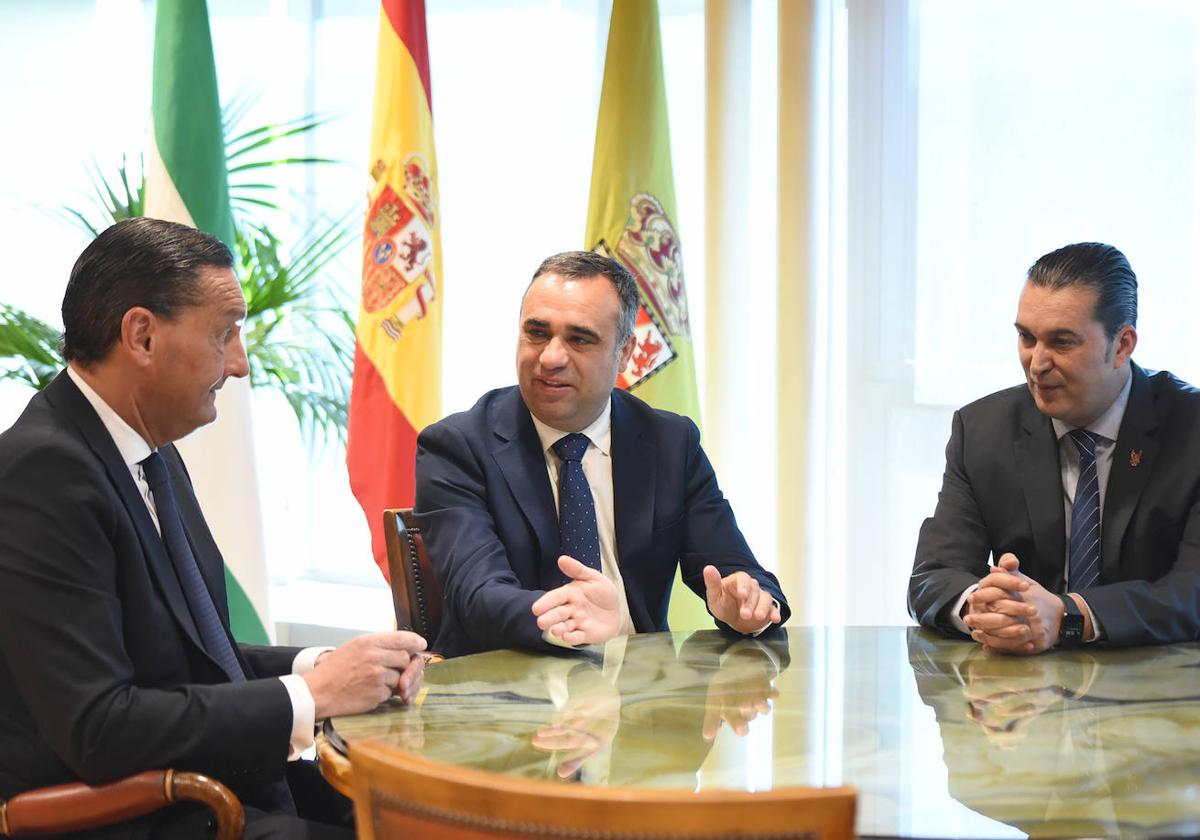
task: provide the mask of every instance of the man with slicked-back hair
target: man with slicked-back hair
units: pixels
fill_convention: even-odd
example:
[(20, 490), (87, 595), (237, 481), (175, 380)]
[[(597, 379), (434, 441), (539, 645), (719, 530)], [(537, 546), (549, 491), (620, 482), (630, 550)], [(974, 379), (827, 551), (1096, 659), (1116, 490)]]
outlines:
[[(241, 645), (230, 634), (222, 557), (205, 522), (174, 441), (216, 418), (216, 395), (228, 377), (246, 377), (249, 366), (240, 333), (246, 306), (227, 246), (189, 226), (144, 218), (122, 221), (103, 232), (79, 255), (63, 300), (64, 354), (69, 366), (32, 400), (17, 422), (0, 437), (0, 801), (26, 790), (79, 780), (94, 784), (156, 768), (206, 772), (232, 788), (245, 806), (247, 838), (337, 838), (353, 836), (350, 804), (327, 787), (311, 762), (294, 760), (313, 743), (314, 720), (369, 710), (394, 693), (407, 700), (420, 688), (425, 642), (413, 633), (389, 632), (361, 636), (336, 649)], [(88, 832), (89, 838), (211, 837), (204, 809), (180, 804), (139, 819)]]
[(1023, 655), (1083, 644), (1137, 645), (1200, 640), (1200, 392), (1168, 373), (1143, 370), (1130, 359), (1137, 343), (1137, 279), (1126, 257), (1113, 246), (1090, 242), (1065, 246), (1038, 259), (1028, 272), (1015, 319), (1017, 347), (1026, 383), (971, 403), (954, 414), (943, 483), (934, 514), (922, 526), (908, 590), (909, 612), (923, 625), (950, 635), (967, 635), (991, 650)]

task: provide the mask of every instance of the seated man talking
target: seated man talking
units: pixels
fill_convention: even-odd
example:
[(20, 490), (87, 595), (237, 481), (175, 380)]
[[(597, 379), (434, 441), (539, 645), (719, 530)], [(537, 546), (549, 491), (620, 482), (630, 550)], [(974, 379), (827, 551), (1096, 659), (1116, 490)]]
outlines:
[(652, 408), (613, 384), (632, 354), (639, 293), (635, 279), (616, 261), (591, 252), (568, 252), (544, 260), (526, 291), (521, 308), (517, 354), (518, 386), (489, 391), (469, 411), (451, 416), (424, 430), (418, 438), (416, 511), (446, 604), (443, 624), (434, 648), (449, 656), (505, 647), (547, 649), (549, 645), (601, 643), (616, 635), (667, 629), (667, 607), (676, 567), (682, 567), (683, 581), (704, 600), (719, 626), (750, 635), (786, 620), (789, 610), (776, 578), (759, 566), (741, 534), (700, 444), (698, 428), (688, 418)]
[[(425, 641), (413, 633), (389, 632), (358, 637), (336, 650), (239, 645), (230, 634), (222, 557), (207, 527), (174, 441), (216, 418), (216, 394), (229, 376), (245, 377), (249, 369), (239, 327), (247, 309), (228, 248), (218, 240), (184, 225), (141, 218), (120, 222), (100, 234), (77, 259), (63, 301), (65, 371), (33, 398), (17, 422), (0, 437), (0, 800), (29, 789), (77, 780), (96, 784), (157, 767), (206, 772), (232, 788), (246, 806), (246, 837), (351, 837), (349, 804), (326, 787), (310, 761), (288, 761), (313, 744), (314, 720), (369, 710), (394, 693), (407, 700), (420, 688)], [(203, 810), (178, 804), (148, 817), (104, 830), (103, 837), (209, 837)]]
[(1028, 655), (1053, 647), (1103, 641), (1124, 646), (1200, 639), (1200, 392), (1168, 373), (1145, 371), (1130, 360), (1137, 343), (1137, 280), (1123, 253), (1108, 245), (1082, 242), (1042, 256), (1029, 270), (1015, 319), (1017, 347), (1026, 383), (977, 400), (954, 414), (942, 488), (934, 514), (922, 526), (908, 590), (909, 612), (923, 625), (951, 634), (967, 634), (990, 649)]

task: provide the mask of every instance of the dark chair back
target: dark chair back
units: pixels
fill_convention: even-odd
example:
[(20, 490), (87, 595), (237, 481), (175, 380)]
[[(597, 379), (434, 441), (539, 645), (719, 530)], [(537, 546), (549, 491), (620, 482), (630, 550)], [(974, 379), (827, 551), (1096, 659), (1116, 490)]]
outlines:
[(385, 510), (383, 514), (390, 580), (397, 625), (401, 629), (409, 629), (424, 637), (429, 644), (433, 643), (439, 632), (443, 609), (441, 593), (426, 552), (422, 533), (413, 524), (411, 508)]

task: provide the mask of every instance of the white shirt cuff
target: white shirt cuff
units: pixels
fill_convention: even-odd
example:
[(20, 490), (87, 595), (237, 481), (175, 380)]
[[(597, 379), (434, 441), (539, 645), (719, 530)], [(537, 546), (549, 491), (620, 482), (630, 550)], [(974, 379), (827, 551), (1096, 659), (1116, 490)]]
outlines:
[(949, 617), (953, 626), (961, 632), (967, 635), (971, 635), (971, 629), (963, 622), (961, 614), (965, 603), (969, 595), (978, 589), (978, 584), (973, 584), (965, 590), (954, 605)]
[(317, 646), (305, 648), (298, 653), (293, 661), (291, 674), (302, 675), (311, 671), (315, 666), (316, 660), (323, 653), (335, 649), (330, 646)]
[(287, 691), (292, 704), (293, 714), (288, 761), (298, 760), (304, 752), (313, 746), (315, 738), (315, 702), (303, 677), (297, 673), (278, 677)]
[(314, 745), (315, 719), (315, 702), (302, 675), (308, 673), (315, 667), (316, 659), (323, 653), (334, 649), (327, 646), (308, 647), (300, 651), (292, 662), (292, 674), (279, 677), (289, 695), (293, 711), (293, 722), (291, 732), (288, 761), (298, 760), (304, 752), (311, 749)]

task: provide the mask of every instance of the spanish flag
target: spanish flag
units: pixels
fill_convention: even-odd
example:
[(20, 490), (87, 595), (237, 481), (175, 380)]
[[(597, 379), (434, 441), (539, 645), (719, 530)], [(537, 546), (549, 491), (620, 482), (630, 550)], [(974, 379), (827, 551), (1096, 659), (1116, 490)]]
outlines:
[(386, 578), (388, 574), (381, 511), (393, 507), (412, 507), (415, 490), (414, 469), (417, 432), (440, 417), (441, 388), (441, 244), (424, 0), (382, 0), (370, 159), (371, 191), (364, 233), (362, 296), (356, 335), (356, 352), (349, 415), (347, 462), (351, 486), (371, 527), (373, 555)]
[[(701, 424), (680, 240), (676, 228), (676, 207), (657, 1), (653, 0), (614, 0), (611, 17), (595, 144), (585, 247), (610, 255), (622, 263), (638, 282), (642, 300), (635, 326), (637, 344), (627, 368), (619, 374), (617, 383), (652, 405), (689, 416)], [(670, 627), (680, 631), (712, 626), (703, 603), (685, 591), (677, 577), (669, 615)]]

